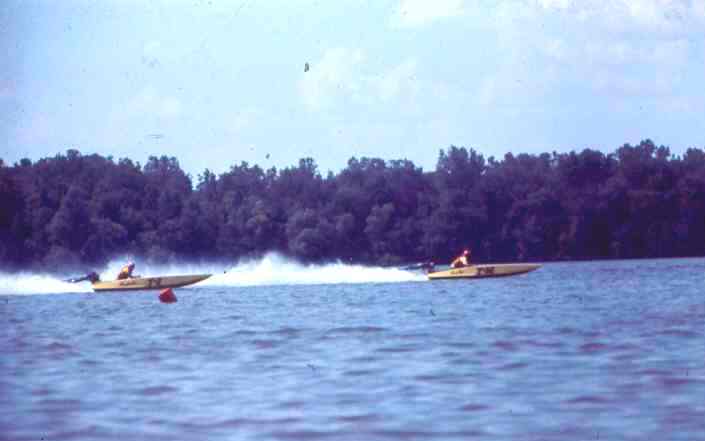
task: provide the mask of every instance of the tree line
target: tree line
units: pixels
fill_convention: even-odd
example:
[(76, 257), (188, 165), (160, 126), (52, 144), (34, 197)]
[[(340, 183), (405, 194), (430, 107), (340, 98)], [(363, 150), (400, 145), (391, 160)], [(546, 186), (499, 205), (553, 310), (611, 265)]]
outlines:
[(444, 263), (464, 248), (472, 248), (474, 261), (507, 261), (688, 256), (705, 255), (705, 152), (693, 147), (680, 156), (672, 155), (668, 148), (646, 140), (634, 146), (626, 144), (608, 154), (587, 148), (580, 152), (506, 155), (501, 159), (487, 158), (473, 149), (452, 146), (440, 152), (435, 170), (426, 172), (409, 160), (350, 159), (343, 170), (322, 176), (312, 158), (301, 159), (296, 167), (263, 169), (243, 161), (218, 176), (207, 169), (193, 181), (174, 157), (150, 157), (146, 164), (72, 150), (33, 162), (25, 158), (11, 166), (0, 160), (0, 267), (5, 270), (74, 268), (105, 265), (111, 258), (128, 255), (155, 262), (216, 260), (231, 261), (277, 251), (305, 262), (336, 260), (359, 263), (389, 265), (428, 260)]

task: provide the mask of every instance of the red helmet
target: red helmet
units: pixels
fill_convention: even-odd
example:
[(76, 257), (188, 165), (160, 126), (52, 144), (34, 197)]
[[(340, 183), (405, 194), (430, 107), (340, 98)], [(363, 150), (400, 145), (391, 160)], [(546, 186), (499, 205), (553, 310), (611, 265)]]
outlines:
[(470, 251), (467, 249), (466, 248), (463, 252), (463, 256), (464, 255), (466, 256), (470, 254)]

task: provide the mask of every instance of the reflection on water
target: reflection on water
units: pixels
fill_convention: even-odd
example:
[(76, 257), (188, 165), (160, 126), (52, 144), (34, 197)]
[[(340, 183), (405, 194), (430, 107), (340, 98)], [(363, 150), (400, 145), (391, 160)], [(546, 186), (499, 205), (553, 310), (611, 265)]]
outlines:
[(0, 351), (0, 433), (3, 439), (33, 440), (110, 439), (499, 439), (510, 440), (621, 439), (705, 439), (705, 299), (702, 295), (703, 259), (548, 264), (537, 272), (513, 278), (472, 281), (456, 281), (238, 287), (208, 286), (177, 291), (178, 304), (159, 304), (154, 293), (0, 296)]

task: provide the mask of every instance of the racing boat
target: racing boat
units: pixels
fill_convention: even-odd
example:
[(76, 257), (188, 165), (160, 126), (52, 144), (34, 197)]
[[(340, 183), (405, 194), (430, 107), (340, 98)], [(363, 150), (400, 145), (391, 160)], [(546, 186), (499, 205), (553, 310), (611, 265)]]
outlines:
[(430, 280), (449, 279), (469, 279), (495, 277), (502, 277), (523, 274), (537, 269), (542, 265), (534, 263), (517, 263), (513, 264), (482, 264), (444, 270), (428, 272), (427, 275)]
[(92, 282), (93, 290), (97, 292), (104, 291), (152, 290), (158, 290), (168, 288), (173, 288), (185, 286), (197, 283), (210, 277), (212, 274), (198, 274), (196, 275), (187, 275), (154, 277), (137, 277), (118, 280), (104, 281), (96, 280)]

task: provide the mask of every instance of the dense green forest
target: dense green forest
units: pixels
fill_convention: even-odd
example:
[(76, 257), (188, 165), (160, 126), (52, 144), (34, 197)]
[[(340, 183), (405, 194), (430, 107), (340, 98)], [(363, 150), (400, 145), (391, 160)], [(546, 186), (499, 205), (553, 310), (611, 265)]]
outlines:
[(146, 164), (71, 151), (34, 162), (25, 159), (11, 166), (0, 161), (0, 268), (7, 270), (101, 266), (115, 256), (131, 256), (157, 262), (176, 260), (234, 260), (276, 251), (303, 261), (337, 260), (383, 265), (426, 260), (445, 262), (464, 248), (471, 247), (474, 261), (499, 261), (655, 257), (705, 255), (705, 152), (691, 148), (681, 156), (671, 155), (669, 149), (647, 140), (635, 146), (627, 144), (608, 154), (586, 148), (583, 152), (506, 155), (503, 159), (487, 158), (473, 149), (453, 147), (440, 151), (435, 170), (425, 172), (408, 160), (350, 159), (343, 171), (322, 176), (312, 158), (301, 159), (296, 167), (268, 170), (243, 162), (218, 176), (206, 169), (195, 181), (181, 169), (176, 158), (151, 157)]

